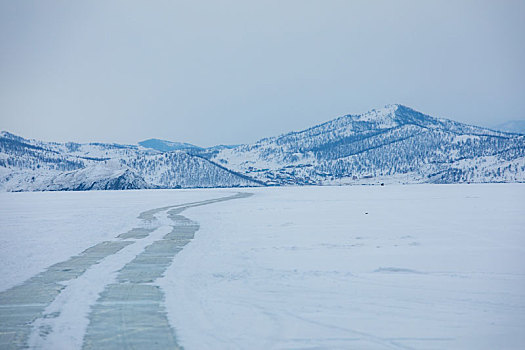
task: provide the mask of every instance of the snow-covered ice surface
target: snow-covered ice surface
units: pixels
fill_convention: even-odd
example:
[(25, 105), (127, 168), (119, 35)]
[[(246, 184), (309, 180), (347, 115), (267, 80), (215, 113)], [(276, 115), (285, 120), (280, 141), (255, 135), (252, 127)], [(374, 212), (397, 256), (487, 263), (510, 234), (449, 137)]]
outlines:
[[(183, 193), (170, 192), (172, 204), (144, 211), (139, 214), (140, 224), (127, 231), (98, 243), (64, 261), (56, 263), (21, 283), (0, 293), (0, 349), (36, 349), (120, 349), (124, 348), (173, 349), (179, 348), (173, 327), (169, 324), (164, 303), (164, 294), (160, 287), (151, 283), (161, 277), (177, 253), (192, 240), (199, 225), (179, 214), (189, 207), (213, 204), (224, 201), (249, 197), (251, 195), (239, 193), (205, 200), (174, 204), (174, 200), (184, 198)], [(40, 261), (34, 265), (42, 265)]]
[(244, 201), (232, 201), (216, 207), (209, 206), (190, 209), (184, 214), (202, 225), (196, 239), (181, 252), (161, 283), (165, 288), (169, 315), (178, 332), (180, 344), (189, 349), (512, 349), (523, 349), (525, 345), (525, 185), (492, 184), (488, 185), (434, 185), (276, 188), (250, 189), (256, 195)]
[(137, 216), (142, 212), (149, 209), (193, 201), (204, 200), (227, 195), (232, 191), (217, 190), (212, 192), (204, 190), (142, 190), (138, 191), (113, 191), (6, 193), (0, 193), (0, 292), (26, 280), (51, 265), (65, 260), (100, 242), (110, 239), (140, 224)]
[[(56, 320), (39, 318), (32, 327), (47, 326), (50, 332), (32, 332), (31, 344), (41, 348), (80, 348), (82, 332), (90, 332), (85, 315), (89, 310), (102, 310), (115, 282), (125, 277), (148, 252), (146, 245), (152, 242), (160, 247), (170, 234), (168, 218), (160, 212), (156, 226), (150, 227), (136, 216), (150, 209), (231, 196), (239, 191), (254, 193), (251, 197), (187, 208), (177, 220), (191, 220), (200, 226), (193, 240), (187, 242), (160, 279), (154, 278), (143, 286), (160, 286), (164, 296), (168, 320), (176, 332), (178, 344), (187, 349), (281, 349), (301, 348), (354, 349), (522, 349), (525, 344), (525, 233), (525, 184), (488, 184), (484, 185), (436, 185), (260, 188), (207, 190), (165, 190), (86, 192), (0, 193), (0, 291), (4, 291), (104, 241), (115, 241), (119, 235), (127, 245), (68, 282), (46, 311)], [(142, 236), (124, 233), (135, 227), (150, 229), (150, 233)], [(116, 276), (104, 274), (125, 265)], [(80, 314), (64, 309), (73, 304)], [(102, 293), (99, 300), (88, 291)]]

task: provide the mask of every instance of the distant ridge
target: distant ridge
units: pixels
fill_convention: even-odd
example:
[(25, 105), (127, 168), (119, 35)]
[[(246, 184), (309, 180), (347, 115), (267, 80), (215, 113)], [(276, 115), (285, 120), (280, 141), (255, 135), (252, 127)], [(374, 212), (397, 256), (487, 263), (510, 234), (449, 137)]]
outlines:
[(3, 131), (0, 135), (0, 191), (47, 191), (70, 190), (110, 190), (164, 188), (236, 187), (259, 186), (263, 184), (244, 175), (218, 165), (207, 159), (181, 151), (161, 152), (148, 149), (144, 150), (136, 146), (126, 146), (115, 144), (92, 143), (88, 144), (44, 142), (26, 139)]
[(143, 147), (152, 149), (157, 150), (162, 152), (166, 152), (178, 150), (202, 150), (202, 148), (188, 143), (175, 142), (158, 139), (151, 139), (145, 140), (137, 143)]
[(221, 187), (266, 186), (271, 185), (307, 185), (416, 183), (525, 182), (525, 135), (494, 130), (429, 116), (403, 105), (393, 104), (358, 115), (346, 115), (304, 130), (262, 139), (252, 144), (203, 148), (191, 144), (152, 139), (140, 142), (139, 146), (98, 143), (81, 144), (45, 142), (25, 139), (7, 132), (0, 133), (0, 191), (70, 190)]
[(523, 134), (525, 134), (525, 120), (513, 120), (498, 124), (492, 127), (493, 129), (508, 132)]

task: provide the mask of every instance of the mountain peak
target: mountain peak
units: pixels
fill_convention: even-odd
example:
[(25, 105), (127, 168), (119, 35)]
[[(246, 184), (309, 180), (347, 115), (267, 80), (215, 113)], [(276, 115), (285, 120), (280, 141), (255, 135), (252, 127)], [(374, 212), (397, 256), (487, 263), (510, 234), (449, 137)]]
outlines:
[(364, 122), (376, 124), (381, 127), (392, 127), (395, 125), (396, 113), (400, 105), (395, 104), (391, 104), (385, 106), (381, 108), (373, 109), (369, 111), (359, 115), (351, 115), (349, 116), (353, 121), (358, 122)]
[(422, 113), (410, 107), (400, 104), (390, 104), (381, 108), (373, 109), (360, 115), (354, 117), (353, 121), (369, 122), (375, 124), (374, 127), (381, 128), (390, 128), (408, 124), (413, 124), (421, 126), (435, 126), (441, 123), (439, 119), (430, 116)]
[(0, 137), (11, 138), (11, 139), (15, 138), (19, 138), (20, 137), (9, 132), (4, 130), (0, 132)]
[(21, 142), (26, 142), (27, 140), (22, 137), (11, 133), (7, 131), (1, 131), (0, 133), (0, 137), (7, 139), (13, 140)]
[(199, 150), (203, 148), (188, 143), (176, 142), (158, 139), (149, 139), (137, 143), (143, 147), (157, 150), (163, 152), (168, 152), (178, 150)]

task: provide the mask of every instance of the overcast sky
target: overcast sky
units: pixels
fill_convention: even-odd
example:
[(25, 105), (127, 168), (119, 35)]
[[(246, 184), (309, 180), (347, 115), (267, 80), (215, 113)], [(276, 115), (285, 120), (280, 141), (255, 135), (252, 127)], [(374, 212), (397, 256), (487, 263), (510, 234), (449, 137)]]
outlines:
[(24, 1), (0, 0), (0, 128), (27, 137), (51, 141), (106, 142), (133, 143), (151, 137), (188, 142), (203, 146), (244, 143), (293, 130), (299, 130), (344, 114), (356, 114), (391, 103), (405, 104), (427, 114), (475, 124), (490, 125), (513, 119), (525, 119), (525, 1), (419, 1), (285, 1), (51, 1)]

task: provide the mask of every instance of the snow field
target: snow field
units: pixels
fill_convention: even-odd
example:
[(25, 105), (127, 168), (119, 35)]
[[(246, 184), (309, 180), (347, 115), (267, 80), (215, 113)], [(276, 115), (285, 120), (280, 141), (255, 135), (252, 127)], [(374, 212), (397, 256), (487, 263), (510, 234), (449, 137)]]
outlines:
[[(521, 349), (525, 343), (525, 251), (525, 186), (520, 184), (488, 184), (484, 185), (440, 185), (248, 188), (244, 189), (20, 193), (0, 193), (0, 292), (20, 283), (51, 266), (140, 225), (139, 213), (155, 208), (227, 196), (239, 191), (254, 193), (252, 197), (185, 209), (183, 215), (201, 225), (194, 239), (177, 255), (163, 277), (152, 283), (163, 288), (169, 322), (176, 332), (178, 343), (187, 349), (288, 349), (292, 348), (361, 349)], [(108, 257), (69, 283), (46, 311), (60, 317), (40, 320), (55, 331), (45, 339), (32, 338), (33, 345), (44, 348), (61, 345), (72, 349), (80, 347), (85, 313), (93, 307), (96, 292), (112, 280), (96, 274), (97, 270), (125, 265), (147, 240), (157, 238), (165, 231), (158, 231), (137, 246)], [(80, 321), (65, 331), (72, 339), (60, 338), (60, 329), (76, 318)], [(79, 286), (89, 286), (91, 277), (94, 285), (84, 291)], [(166, 225), (162, 219), (150, 225)], [(45, 324), (33, 324), (35, 330)]]
[(179, 254), (161, 282), (165, 290), (168, 314), (177, 331), (180, 344), (188, 349), (288, 349), (292, 348), (355, 349), (492, 349), (496, 348), (521, 349), (525, 343), (525, 248), (525, 185), (492, 184), (488, 185), (423, 185), (401, 186), (308, 187), (249, 189), (256, 195), (244, 200), (186, 210), (185, 215), (202, 226), (194, 241)]
[(229, 194), (232, 191), (212, 190), (160, 190), (114, 191), (62, 192), (40, 192), (0, 193), (0, 292), (24, 281), (56, 263), (64, 261), (71, 257), (100, 242), (111, 239), (142, 223), (137, 216), (145, 210), (193, 201), (205, 200)]

